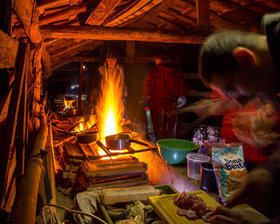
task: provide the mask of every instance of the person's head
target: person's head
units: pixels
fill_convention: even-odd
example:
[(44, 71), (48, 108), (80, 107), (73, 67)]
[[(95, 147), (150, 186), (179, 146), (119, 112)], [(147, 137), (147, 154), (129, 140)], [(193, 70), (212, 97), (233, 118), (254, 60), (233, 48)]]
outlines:
[(108, 50), (106, 57), (106, 61), (109, 67), (115, 67), (116, 64), (118, 60), (118, 57), (116, 52), (112, 50), (110, 50), (109, 52)]
[(233, 30), (228, 30), (215, 33), (209, 36), (203, 44), (200, 51), (199, 66), (199, 72), (203, 82), (207, 86), (230, 98), (251, 97), (275, 94), (279, 89), (279, 83), (277, 71), (270, 56), (266, 40), (266, 36), (260, 34), (250, 33)]

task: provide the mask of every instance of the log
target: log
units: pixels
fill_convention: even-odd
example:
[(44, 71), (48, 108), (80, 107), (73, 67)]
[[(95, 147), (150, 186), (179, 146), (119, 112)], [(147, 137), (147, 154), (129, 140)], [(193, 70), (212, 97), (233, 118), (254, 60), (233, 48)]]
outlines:
[(133, 29), (118, 28), (100, 27), (91, 27), (87, 26), (73, 27), (63, 27), (65, 26), (59, 27), (49, 26), (42, 29), (42, 33), (45, 38), (53, 38), (80, 39), (103, 40), (121, 40), (142, 41), (151, 42), (174, 43), (199, 44), (206, 38), (200, 35), (181, 33), (182, 34), (176, 33), (167, 33), (156, 31), (148, 31)]
[(105, 20), (114, 10), (121, 0), (101, 0), (99, 4), (92, 12), (86, 21), (86, 24), (93, 25), (101, 25)]
[(20, 223), (24, 224), (28, 224), (35, 223), (35, 218), (36, 212), (38, 191), (39, 187), (39, 183), (43, 167), (43, 164), (41, 156), (38, 156), (41, 150), (45, 150), (45, 148), (48, 132), (48, 128), (45, 120), (42, 119), (41, 126), (35, 141), (32, 152), (31, 157), (28, 162), (27, 166), (26, 171), (20, 183), (19, 187), (14, 204), (11, 216), (11, 223), (14, 224)]
[(37, 7), (40, 15), (43, 14), (44, 14), (45, 10), (47, 9), (60, 7), (65, 5), (69, 5), (70, 0), (54, 0), (52, 1), (48, 1), (44, 3)]
[(0, 31), (0, 68), (8, 68), (15, 67), (16, 59), (18, 50), (19, 42), (16, 40), (10, 37), (5, 33), (1, 30)]
[(89, 2), (81, 4), (77, 6), (74, 5), (74, 6), (67, 7), (54, 13), (50, 14), (46, 16), (40, 17), (40, 26), (46, 25), (52, 23), (63, 20), (74, 20), (77, 14), (84, 12), (86, 12), (88, 7), (89, 7), (91, 2), (89, 0)]
[(1, 144), (2, 146), (2, 150), (0, 150), (0, 179), (0, 183), (1, 203), (2, 207), (5, 203), (4, 203), (7, 191), (10, 185), (9, 180), (10, 180), (9, 176), (9, 172), (7, 168), (9, 167), (11, 162), (9, 158), (13, 155), (12, 149), (14, 148), (14, 144), (17, 124), (20, 104), (24, 80), (26, 74), (28, 69), (29, 55), (29, 45), (25, 44), (21, 44), (19, 47), (19, 54), (18, 59), (16, 65), (16, 69), (15, 82), (11, 97), (9, 108), (9, 112), (7, 117), (7, 121), (3, 130), (6, 130), (2, 134), (2, 140)]
[(25, 31), (28, 36), (33, 43), (40, 43), (42, 40), (42, 38), (39, 27), (39, 14), (36, 7), (36, 1), (34, 0), (26, 0), (28, 1), (22, 0), (17, 0), (14, 5), (14, 9), (21, 22), (23, 25)]
[(43, 74), (45, 78), (46, 79), (50, 77), (52, 72), (51, 69), (51, 58), (49, 54), (46, 49), (44, 42), (43, 41), (42, 48), (42, 62), (44, 66)]

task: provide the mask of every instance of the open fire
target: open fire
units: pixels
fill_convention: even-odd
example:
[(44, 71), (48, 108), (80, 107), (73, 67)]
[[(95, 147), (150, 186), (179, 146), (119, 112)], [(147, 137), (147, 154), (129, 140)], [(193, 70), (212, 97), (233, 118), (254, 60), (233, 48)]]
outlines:
[(105, 137), (109, 135), (116, 134), (122, 131), (121, 128), (124, 121), (123, 117), (124, 113), (124, 106), (122, 102), (124, 84), (120, 77), (115, 74), (111, 75), (105, 73), (104, 77), (102, 77), (101, 87), (101, 91), (96, 108), (97, 116), (99, 124), (98, 127), (100, 135), (100, 139), (104, 144), (105, 140), (104, 141)]

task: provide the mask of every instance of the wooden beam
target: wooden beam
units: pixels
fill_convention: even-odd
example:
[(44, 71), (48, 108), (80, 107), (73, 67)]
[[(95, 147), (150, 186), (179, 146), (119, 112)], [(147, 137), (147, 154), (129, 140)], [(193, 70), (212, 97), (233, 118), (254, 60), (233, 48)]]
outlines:
[(45, 78), (47, 78), (51, 76), (51, 58), (49, 54), (46, 49), (44, 42), (43, 41), (42, 52), (42, 62), (44, 66), (43, 74)]
[(123, 10), (119, 12), (109, 21), (104, 24), (106, 26), (116, 26), (134, 18), (144, 13), (150, 9), (154, 7), (163, 1), (164, 0), (152, 0), (154, 1), (148, 0), (142, 0), (137, 2), (138, 1), (132, 2), (135, 3), (131, 6), (128, 6), (128, 8), (124, 8)]
[(8, 68), (15, 67), (16, 59), (18, 50), (19, 42), (16, 40), (10, 37), (5, 33), (1, 30), (0, 31), (0, 68)]
[(197, 22), (198, 28), (201, 32), (202, 31), (208, 32), (210, 29), (210, 5), (209, 0), (196, 0), (196, 10)]
[(98, 6), (92, 11), (90, 15), (86, 21), (86, 24), (93, 25), (102, 25), (102, 24), (109, 15), (113, 12), (116, 7), (121, 1), (122, 0), (101, 0)]
[(71, 57), (75, 56), (82, 52), (91, 51), (102, 43), (101, 41), (87, 41), (76, 44), (57, 54), (52, 56), (52, 70), (54, 70), (61, 66), (71, 62)]
[[(156, 18), (159, 13), (166, 10), (167, 9), (173, 5), (174, 5), (174, 0), (164, 0), (163, 2), (155, 7), (154, 7), (150, 10), (140, 19), (136, 18), (137, 20), (138, 21), (129, 20), (128, 22), (130, 25), (133, 21), (133, 26), (140, 27), (142, 27), (144, 23), (148, 21), (152, 18)], [(122, 24), (121, 23), (121, 28), (122, 27), (128, 24), (126, 23)]]
[(4, 132), (2, 132), (2, 139), (1, 146), (2, 150), (0, 150), (0, 180), (1, 207), (3, 208), (5, 201), (5, 196), (10, 183), (8, 183), (9, 178), (7, 169), (11, 161), (9, 159), (12, 155), (12, 151), (14, 147), (15, 136), (18, 118), (19, 109), (21, 98), (23, 86), (26, 70), (28, 70), (29, 54), (29, 44), (21, 44), (19, 47), (19, 54), (17, 62), (15, 80), (15, 84), (12, 92), (11, 99), (9, 107), (9, 111), (6, 124), (5, 125)]
[(26, 33), (32, 42), (33, 43), (40, 43), (42, 40), (42, 38), (39, 27), (39, 14), (36, 7), (36, 1), (34, 0), (26, 0), (28, 1), (22, 0), (17, 0), (14, 5), (14, 9), (22, 24)]
[(46, 25), (52, 23), (59, 21), (66, 20), (74, 20), (77, 14), (84, 12), (86, 12), (90, 2), (87, 2), (76, 6), (74, 6), (76, 5), (64, 8), (66, 9), (58, 10), (57, 12), (41, 17), (40, 18), (40, 26)]
[(77, 39), (105, 40), (119, 40), (142, 41), (151, 42), (174, 43), (201, 44), (205, 38), (200, 35), (194, 34), (180, 33), (167, 33), (156, 31), (148, 31), (133, 29), (118, 28), (100, 27), (91, 27), (87, 26), (73, 27), (58, 27), (51, 26), (42, 28), (42, 32), (45, 38), (54, 38)]
[(42, 4), (41, 5), (37, 7), (40, 15), (44, 13), (46, 9), (55, 8), (67, 5), (69, 5), (70, 1), (71, 0), (54, 0), (52, 1), (47, 1)]

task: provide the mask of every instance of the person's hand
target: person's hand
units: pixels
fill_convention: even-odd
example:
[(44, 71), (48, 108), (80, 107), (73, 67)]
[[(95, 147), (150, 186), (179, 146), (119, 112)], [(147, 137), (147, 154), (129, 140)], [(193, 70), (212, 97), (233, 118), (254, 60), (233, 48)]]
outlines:
[(176, 108), (181, 108), (182, 107), (186, 104), (187, 100), (185, 96), (179, 96), (177, 100), (177, 104)]
[(256, 168), (247, 174), (247, 175), (236, 192), (230, 197), (230, 202), (225, 206), (230, 207), (231, 207), (238, 204), (245, 203), (249, 204), (250, 205), (260, 211), (264, 213), (266, 210), (266, 206), (264, 200), (264, 198), (268, 198), (269, 194), (271, 193), (275, 183), (274, 184), (274, 179), (272, 173), (266, 169), (262, 168)]
[(215, 215), (210, 219), (210, 223), (213, 224), (258, 224), (262, 223), (258, 221), (259, 220), (249, 215), (246, 215), (246, 213), (242, 213), (237, 210), (227, 208), (220, 206), (214, 210), (212, 214)]

